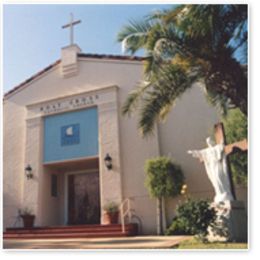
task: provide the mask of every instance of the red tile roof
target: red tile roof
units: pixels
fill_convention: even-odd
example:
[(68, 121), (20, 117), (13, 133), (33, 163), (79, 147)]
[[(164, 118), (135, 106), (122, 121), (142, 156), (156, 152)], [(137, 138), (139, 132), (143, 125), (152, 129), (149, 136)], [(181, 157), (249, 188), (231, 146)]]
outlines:
[[(90, 54), (80, 53), (79, 52), (78, 57), (83, 58), (103, 59), (116, 60), (120, 60), (139, 61), (144, 61), (145, 59), (144, 57), (130, 56), (113, 55), (99, 54)], [(58, 60), (51, 64), (47, 67), (35, 74), (18, 85), (16, 86), (12, 89), (4, 94), (4, 99), (9, 97), (8, 96), (11, 94), (22, 88), (24, 86), (38, 77), (48, 71), (55, 66), (61, 62), (60, 58), (59, 60)]]
[(145, 59), (144, 57), (132, 56), (115, 55), (98, 54), (90, 54), (80, 53), (79, 52), (78, 57), (91, 58), (101, 59), (118, 60), (122, 60), (139, 61), (144, 61)]

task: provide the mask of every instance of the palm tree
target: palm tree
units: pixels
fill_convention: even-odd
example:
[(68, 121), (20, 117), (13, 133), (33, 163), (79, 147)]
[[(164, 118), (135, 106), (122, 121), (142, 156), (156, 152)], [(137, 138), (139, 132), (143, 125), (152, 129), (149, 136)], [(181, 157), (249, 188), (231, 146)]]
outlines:
[(200, 82), (206, 89), (208, 99), (224, 112), (231, 107), (238, 107), (243, 113), (247, 115), (247, 67), (242, 65), (247, 60), (247, 5), (181, 5), (176, 8), (159, 12), (148, 16), (140, 22), (131, 21), (129, 25), (124, 27), (118, 35), (118, 41), (122, 42), (124, 50), (133, 54), (140, 49), (144, 49), (146, 57), (145, 64), (145, 76), (143, 82), (130, 93), (123, 106), (123, 114), (131, 115), (138, 108), (140, 112), (139, 128), (144, 136), (152, 132), (156, 121), (163, 120), (174, 104), (177, 98), (195, 83)]

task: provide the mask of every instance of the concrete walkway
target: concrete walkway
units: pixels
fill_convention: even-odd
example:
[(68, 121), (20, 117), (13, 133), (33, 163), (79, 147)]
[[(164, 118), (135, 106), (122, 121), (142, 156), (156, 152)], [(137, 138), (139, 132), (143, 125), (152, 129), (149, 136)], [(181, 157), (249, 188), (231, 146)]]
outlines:
[(35, 239), (31, 240), (27, 239), (7, 239), (3, 240), (3, 248), (6, 249), (168, 249), (187, 239), (192, 238), (189, 236), (136, 236), (138, 237), (108, 238), (97, 238), (75, 239)]

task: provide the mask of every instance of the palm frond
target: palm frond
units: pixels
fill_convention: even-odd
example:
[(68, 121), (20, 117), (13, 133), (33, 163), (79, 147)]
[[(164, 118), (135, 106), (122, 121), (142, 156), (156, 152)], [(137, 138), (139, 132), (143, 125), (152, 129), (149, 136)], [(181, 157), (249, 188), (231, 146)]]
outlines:
[(155, 122), (164, 120), (178, 98), (199, 79), (203, 79), (207, 90), (207, 97), (211, 103), (224, 112), (232, 105), (239, 107), (243, 113), (247, 114), (247, 75), (241, 67), (238, 61), (233, 58), (237, 50), (247, 57), (242, 51), (247, 49), (247, 5), (181, 5), (173, 10), (158, 12), (150, 15), (140, 22), (132, 22), (119, 33), (118, 40), (122, 42), (127, 52), (133, 53), (143, 48), (148, 56), (145, 62), (145, 80), (150, 83), (146, 86), (140, 86), (135, 90), (131, 92), (123, 107), (123, 114), (131, 114), (135, 109), (139, 109), (140, 116), (139, 121), (139, 128), (144, 136), (152, 133)]
[(155, 123), (161, 120), (163, 121), (172, 108), (177, 99), (198, 79), (196, 75), (191, 76), (184, 72), (179, 66), (175, 65), (168, 65), (165, 67), (160, 69), (160, 77), (156, 76), (152, 83), (153, 87), (152, 91), (147, 91), (140, 110), (140, 119), (138, 125), (143, 137), (153, 133)]
[(138, 104), (140, 100), (143, 96), (147, 89), (151, 87), (151, 86), (150, 82), (143, 81), (132, 91), (128, 94), (127, 98), (122, 107), (122, 114), (125, 115), (131, 116), (135, 109), (137, 109)]
[(161, 63), (161, 58), (155, 55), (154, 56), (154, 52), (150, 52), (150, 55), (146, 57), (145, 61), (144, 62), (144, 71), (146, 79), (149, 80), (152, 76), (152, 74), (156, 73), (159, 68)]
[(225, 96), (221, 95), (218, 93), (214, 92), (214, 90), (211, 90), (204, 88), (206, 96), (205, 94), (205, 96), (207, 101), (215, 107), (219, 113), (221, 115), (225, 117), (227, 114), (228, 110), (234, 108), (234, 104), (233, 106), (230, 102), (230, 99)]
[(138, 49), (143, 48), (146, 42), (148, 32), (152, 27), (152, 25), (148, 22), (146, 20), (142, 21), (137, 21), (131, 20), (128, 25), (122, 28), (122, 30), (118, 33), (117, 37), (117, 41), (121, 42), (122, 44), (122, 48), (125, 52), (129, 52), (133, 55)]

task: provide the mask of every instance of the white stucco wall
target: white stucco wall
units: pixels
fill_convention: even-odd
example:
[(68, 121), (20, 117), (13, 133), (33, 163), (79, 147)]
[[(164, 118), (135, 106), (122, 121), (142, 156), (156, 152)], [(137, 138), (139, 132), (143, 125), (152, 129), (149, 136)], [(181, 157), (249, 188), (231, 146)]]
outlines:
[(195, 86), (189, 90), (177, 101), (176, 105), (172, 110), (165, 123), (160, 124), (159, 128), (160, 136), (160, 149), (162, 154), (169, 155), (175, 159), (181, 166), (185, 175), (187, 184), (190, 192), (203, 193), (213, 192), (213, 188), (212, 188), (205, 172), (204, 165), (187, 153), (188, 150), (202, 149), (207, 147), (206, 141), (206, 137), (214, 135), (213, 128), (215, 123), (219, 121), (216, 110), (207, 103), (202, 90), (199, 86)]
[[(28, 116), (25, 105), (56, 98), (60, 98), (94, 89), (114, 86), (118, 87), (117, 95), (118, 103), (117, 120), (113, 111), (113, 123), (102, 131), (108, 131), (110, 137), (116, 129), (119, 140), (112, 152), (117, 156), (114, 161), (119, 166), (120, 179), (117, 178), (117, 186), (113, 188), (118, 195), (121, 191), (122, 199), (130, 197), (136, 215), (141, 219), (143, 234), (151, 234), (156, 232), (156, 201), (150, 198), (144, 184), (144, 163), (146, 159), (162, 154), (172, 156), (182, 167), (191, 193), (195, 196), (204, 196), (212, 198), (213, 191), (207, 177), (203, 166), (185, 152), (189, 149), (201, 148), (205, 147), (205, 137), (209, 135), (213, 126), (218, 120), (215, 110), (208, 105), (201, 91), (196, 87), (184, 94), (168, 117), (166, 123), (159, 126), (153, 138), (142, 139), (137, 130), (137, 117), (128, 118), (121, 115), (120, 108), (129, 92), (142, 77), (142, 63), (137, 61), (109, 60), (87, 58), (79, 58), (79, 70), (77, 75), (70, 78), (63, 78), (60, 73), (60, 69), (58, 65), (9, 96), (4, 102), (4, 217), (4, 227), (13, 226), (13, 219), (18, 207), (24, 206), (24, 189), (28, 188), (27, 181), (24, 180), (24, 169), (28, 161), (29, 152), (25, 157), (26, 141), (26, 120)], [(55, 225), (64, 223), (64, 176), (60, 176), (59, 181), (60, 198), (54, 198), (43, 194), (50, 194), (50, 178), (49, 171), (38, 166), (40, 175), (38, 179), (41, 183), (33, 183), (40, 187), (37, 200), (40, 205), (37, 209), (39, 225)], [(168, 199), (166, 203), (166, 213), (168, 221), (172, 218), (176, 200)], [(105, 171), (103, 163), (103, 158), (100, 158), (100, 170)], [(107, 189), (105, 194), (109, 193), (112, 199), (113, 192)], [(37, 152), (40, 159), (42, 151), (32, 151), (30, 153)], [(110, 111), (107, 115), (102, 122), (108, 121)], [(106, 178), (107, 178), (114, 172), (109, 172)], [(110, 147), (114, 144), (110, 142)], [(121, 187), (118, 186), (121, 181)]]
[[(185, 182), (188, 186), (188, 193), (197, 198), (206, 198), (213, 201), (214, 195), (214, 190), (207, 176), (205, 169), (204, 164), (187, 153), (188, 150), (199, 150), (207, 147), (206, 141), (206, 137), (210, 136), (214, 137), (214, 125), (220, 121), (220, 118), (215, 108), (206, 100), (203, 88), (199, 85), (194, 85), (191, 89), (184, 93), (176, 103), (176, 104), (168, 116), (166, 122), (159, 125), (159, 136), (160, 150), (161, 154), (169, 156), (177, 163), (181, 165), (185, 178)], [(175, 208), (178, 201), (184, 199), (180, 196), (174, 199), (168, 198), (166, 201), (166, 208), (167, 222), (170, 223), (174, 215)], [(237, 199), (244, 201), (247, 207), (247, 189), (244, 187), (236, 186), (236, 191)]]
[[(62, 214), (61, 209), (62, 208), (64, 204), (63, 196), (63, 176), (64, 174), (57, 171), (51, 169), (45, 168), (44, 170), (44, 174), (45, 178), (43, 178), (42, 183), (42, 187), (41, 187), (43, 195), (42, 197), (41, 195), (42, 212), (42, 216), (41, 225), (44, 226), (54, 226), (59, 225), (63, 222), (60, 221), (61, 216), (60, 215)], [(51, 196), (51, 174), (56, 174), (58, 178), (57, 183), (57, 188), (58, 196), (56, 197)]]
[[(123, 93), (123, 99), (129, 90), (133, 87), (140, 78), (142, 73), (142, 66), (140, 62), (132, 61), (108, 61), (88, 59), (84, 59), (79, 62), (79, 74), (74, 77), (65, 79), (61, 77), (59, 66), (57, 66), (8, 97), (5, 101), (5, 109), (4, 134), (8, 141), (5, 145), (4, 156), (5, 154), (4, 175), (4, 187), (12, 186), (13, 193), (5, 192), (4, 211), (5, 226), (12, 226), (9, 215), (18, 208), (26, 206), (32, 207), (36, 214), (37, 224), (44, 225), (50, 224), (51, 225), (56, 224), (56, 218), (63, 223), (64, 219), (60, 216), (64, 210), (64, 203), (59, 202), (59, 213), (55, 207), (58, 201), (49, 196), (49, 187), (50, 183), (48, 170), (42, 168), (37, 166), (37, 173), (34, 180), (27, 181), (24, 177), (24, 169), (29, 160), (30, 153), (38, 153), (37, 158), (42, 158), (42, 149), (40, 148), (34, 151), (32, 146), (25, 157), (26, 141), (32, 138), (39, 138), (41, 134), (41, 130), (35, 131), (29, 126), (31, 136), (26, 138), (26, 120), (28, 116), (25, 106), (30, 104), (71, 95), (77, 93), (85, 92), (91, 89), (101, 88), (112, 85), (116, 85), (120, 88), (118, 91), (121, 99), (121, 88), (127, 88)], [(141, 166), (145, 158), (152, 154), (150, 149), (139, 143), (141, 139), (136, 131), (132, 131), (132, 137), (131, 145), (142, 148), (139, 152), (146, 151), (142, 156), (137, 156), (136, 163)], [(129, 123), (126, 119), (123, 124), (119, 123), (120, 128), (118, 133), (123, 133), (123, 138), (125, 138), (121, 127), (126, 128)], [(122, 140), (119, 140), (119, 148), (123, 150), (122, 154), (127, 152), (127, 145), (122, 145)], [(28, 189), (30, 186), (34, 191), (25, 193), (24, 199), (24, 189)], [(108, 125), (108, 132), (114, 133), (114, 128), (110, 130)], [(13, 165), (11, 155), (15, 160), (16, 165)], [(42, 205), (40, 207), (34, 206), (35, 202)], [(119, 172), (124, 176), (124, 170), (127, 166)], [(56, 209), (48, 212), (48, 207)], [(123, 197), (132, 195), (126, 192)], [(123, 180), (121, 186), (125, 186), (125, 180)], [(34, 194), (37, 188), (39, 194)], [(133, 130), (135, 130), (135, 126), (131, 124)], [(124, 163), (124, 158), (119, 159)], [(113, 162), (116, 164), (116, 157)], [(24, 205), (25, 198), (27, 205)], [(114, 192), (118, 188), (114, 187)], [(64, 191), (60, 196), (64, 196)], [(16, 200), (14, 204), (12, 198)], [(13, 175), (17, 175), (16, 179)], [(105, 119), (105, 122), (110, 120)], [(40, 139), (38, 143), (40, 146)], [(13, 196), (11, 198), (6, 196)], [(111, 173), (108, 173), (106, 177)], [(137, 178), (137, 184), (139, 179)]]
[[(25, 131), (25, 121), (19, 119), (25, 118), (25, 108), (18, 105), (14, 103), (8, 102), (4, 102), (3, 115), (4, 113), (3, 122), (3, 174), (4, 172), (3, 181), (3, 210), (4, 214), (3, 223), (4, 226), (13, 226), (17, 220), (16, 218), (18, 215), (18, 209), (21, 207), (22, 191), (23, 193), (22, 186), (24, 170), (24, 153)], [(16, 127), (13, 126), (13, 122), (17, 122)]]
[[(205, 171), (204, 164), (187, 153), (188, 150), (201, 149), (207, 147), (205, 138), (213, 134), (213, 127), (219, 120), (215, 109), (209, 105), (200, 86), (194, 85), (193, 87), (181, 96), (167, 118), (167, 120), (159, 125), (160, 141), (160, 149), (161, 153), (172, 158), (175, 162), (181, 166), (185, 178), (185, 182), (188, 186), (188, 193), (192, 194), (193, 197), (214, 199), (214, 191)], [(182, 196), (179, 196), (174, 199), (168, 198), (166, 201), (166, 210), (167, 222), (169, 225), (174, 215), (175, 207), (179, 200), (183, 200)]]

